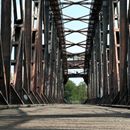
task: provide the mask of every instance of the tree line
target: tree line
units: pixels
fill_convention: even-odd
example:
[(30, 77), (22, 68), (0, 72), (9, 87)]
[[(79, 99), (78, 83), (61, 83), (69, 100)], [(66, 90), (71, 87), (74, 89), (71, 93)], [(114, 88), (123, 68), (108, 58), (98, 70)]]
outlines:
[(65, 86), (64, 94), (64, 98), (66, 103), (83, 103), (87, 98), (87, 87), (85, 83), (84, 82), (80, 82), (77, 86), (73, 81), (69, 80), (68, 80), (67, 84)]

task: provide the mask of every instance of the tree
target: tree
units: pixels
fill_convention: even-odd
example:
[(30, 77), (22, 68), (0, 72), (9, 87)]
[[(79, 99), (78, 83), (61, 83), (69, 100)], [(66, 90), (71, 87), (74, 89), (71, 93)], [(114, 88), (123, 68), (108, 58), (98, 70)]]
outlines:
[(74, 92), (72, 92), (73, 90), (76, 86), (76, 85), (73, 81), (69, 80), (68, 81), (66, 85), (65, 84), (64, 96), (65, 100), (68, 100), (66, 101), (71, 102), (72, 93)]
[(64, 97), (67, 102), (72, 103), (80, 103), (87, 99), (87, 88), (85, 83), (83, 82), (79, 83), (79, 84), (77, 87), (75, 83), (70, 80), (69, 80), (65, 86), (65, 95), (64, 93), (65, 97)]
[(78, 86), (79, 94), (79, 101), (82, 102), (87, 99), (87, 86), (84, 82), (80, 82)]

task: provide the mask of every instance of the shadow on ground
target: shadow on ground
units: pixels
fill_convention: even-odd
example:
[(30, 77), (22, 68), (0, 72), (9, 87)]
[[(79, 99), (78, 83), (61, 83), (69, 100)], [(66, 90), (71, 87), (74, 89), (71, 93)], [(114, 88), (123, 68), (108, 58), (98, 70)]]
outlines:
[[(23, 128), (25, 129), (16, 128), (16, 126), (23, 124), (32, 120), (40, 120), (38, 119), (45, 121), (43, 120), (56, 119), (61, 119), (61, 121), (64, 117), (65, 119), (69, 118), (67, 119), (81, 118), (85, 118), (100, 117), (98, 118), (103, 117), (101, 118), (105, 117), (120, 118), (118, 117), (123, 118), (130, 118), (130, 113), (126, 113), (114, 112), (114, 111), (107, 113), (93, 113), (91, 114), (87, 113), (71, 114), (60, 114), (44, 115), (28, 115), (23, 111), (19, 109), (18, 110), (18, 115), (14, 116), (16, 115), (0, 115), (0, 130), (9, 130), (7, 129), (12, 130), (36, 130), (40, 129), (45, 130), (61, 130), (61, 128), (59, 129), (47, 128), (43, 128), (45, 127), (38, 129), (40, 128), (34, 128), (36, 129), (30, 128)], [(67, 130), (63, 128), (62, 130)]]

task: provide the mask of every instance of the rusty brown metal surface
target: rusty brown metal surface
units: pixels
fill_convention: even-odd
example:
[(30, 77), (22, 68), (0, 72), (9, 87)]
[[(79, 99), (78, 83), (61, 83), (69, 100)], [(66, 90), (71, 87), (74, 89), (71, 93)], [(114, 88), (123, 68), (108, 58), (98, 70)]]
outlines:
[[(1, 0), (1, 22), (0, 45), (0, 104), (28, 104), (59, 103), (64, 101), (64, 86), (69, 77), (82, 77), (88, 86), (88, 95), (89, 101), (93, 101), (94, 103), (115, 104), (129, 104), (130, 90), (130, 44), (129, 30), (130, 9), (129, 0), (104, 0), (80, 1), (76, 2), (71, 0), (67, 1), (67, 0), (27, 0)], [(79, 6), (89, 11), (90, 12), (79, 17), (69, 16), (69, 14), (65, 14), (63, 10), (71, 7), (72, 6)], [(78, 29), (74, 29), (64, 26), (73, 21), (85, 23), (86, 27)], [(85, 40), (75, 42), (66, 38), (77, 33), (81, 36), (85, 36)], [(80, 53), (66, 51), (69, 49), (76, 46), (86, 50)], [(73, 74), (68, 71), (72, 69), (76, 70)], [(78, 72), (77, 69), (81, 69), (84, 71)]]
[[(31, 0), (25, 1), (21, 0), (17, 1), (16, 0), (10, 1), (2, 1), (1, 6), (1, 24), (0, 57), (0, 100), (0, 104), (30, 104), (34, 103), (35, 104), (53, 102), (63, 102), (64, 91), (64, 83), (62, 83), (64, 74), (63, 71), (63, 67), (65, 70), (67, 66), (66, 63), (66, 53), (62, 51), (64, 48), (65, 43), (64, 36), (64, 32), (63, 28), (59, 1), (53, 1)], [(46, 22), (48, 17), (49, 23)], [(55, 28), (52, 30), (50, 30), (51, 27)], [(43, 72), (46, 70), (47, 74)], [(50, 94), (48, 96), (47, 90)], [(47, 63), (49, 65), (44, 65)], [(50, 44), (51, 38), (52, 40)], [(48, 50), (48, 52), (45, 51)]]
[[(107, 1), (106, 5), (105, 4), (105, 0), (103, 0), (102, 6), (100, 11), (99, 12), (99, 27), (97, 26), (96, 30), (99, 29), (101, 35), (98, 36), (100, 40), (100, 43), (96, 42), (98, 45), (100, 49), (100, 51), (95, 53), (99, 53), (99, 57), (100, 58), (96, 59), (97, 65), (99, 61), (99, 68), (97, 78), (99, 79), (99, 83), (95, 84), (93, 78), (93, 72), (95, 69), (95, 67), (91, 67), (92, 62), (91, 61), (92, 60), (94, 64), (94, 59), (91, 57), (93, 56), (95, 52), (94, 50), (95, 46), (93, 45), (93, 49), (91, 52), (90, 65), (89, 82), (89, 87), (92, 92), (94, 86), (94, 89), (98, 88), (98, 93), (96, 98), (95, 99), (95, 95), (91, 95), (90, 98), (93, 102), (95, 102), (97, 98), (98, 103), (121, 104), (129, 104), (129, 96), (128, 92), (129, 88), (129, 58), (128, 60), (129, 54), (129, 48), (128, 50), (129, 45), (128, 41), (129, 41), (128, 35), (129, 23), (127, 23), (129, 20), (128, 14), (129, 6), (126, 5), (130, 4), (128, 0), (125, 1), (121, 0), (122, 1), (116, 0), (111, 0)], [(105, 10), (104, 6), (108, 7), (109, 4), (109, 7), (108, 11)], [(106, 20), (109, 20), (107, 27), (106, 24), (107, 24)], [(97, 40), (96, 34), (96, 32), (94, 38), (95, 36)], [(94, 44), (96, 43), (94, 42), (92, 43)], [(109, 19), (106, 18), (108, 17)]]
[[(11, 43), (10, 45), (11, 41), (11, 0), (4, 0), (6, 1), (1, 1), (1, 18), (2, 16), (1, 23), (1, 45), (3, 46), (1, 46), (3, 58), (4, 72), (4, 76), (5, 74), (4, 78), (6, 79), (4, 79), (6, 82), (6, 84), (0, 84), (3, 85), (0, 87), (2, 88), (2, 86), (4, 87), (5, 87), (6, 91), (6, 92), (3, 93), (5, 97), (7, 100), (8, 102), (9, 100), (9, 93), (10, 77), (10, 51)], [(8, 11), (7, 9), (8, 7)]]

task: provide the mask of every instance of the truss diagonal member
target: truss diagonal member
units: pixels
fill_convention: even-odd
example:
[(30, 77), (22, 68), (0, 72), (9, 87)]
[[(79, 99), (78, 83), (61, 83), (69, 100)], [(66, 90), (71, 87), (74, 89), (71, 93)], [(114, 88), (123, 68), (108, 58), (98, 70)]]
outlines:
[[(92, 5), (91, 6), (92, 9), (90, 19), (89, 17), (89, 22), (88, 29), (92, 29), (92, 31), (87, 34), (86, 46), (85, 55), (85, 64), (84, 62), (85, 66), (84, 64), (84, 69), (88, 69), (87, 70), (89, 69), (89, 64), (88, 66), (91, 57), (91, 53), (93, 44), (93, 38), (95, 34), (95, 28), (98, 22), (98, 18), (99, 12), (101, 9), (102, 1), (95, 0), (94, 4)], [(87, 46), (90, 45), (89, 47)]]
[(65, 50), (63, 51), (62, 52), (62, 53), (64, 65), (65, 68), (63, 69), (67, 70), (67, 61), (66, 56), (65, 43), (64, 32), (64, 28), (62, 18), (61, 4), (59, 0), (55, 0), (54, 2), (54, 0), (50, 0), (50, 6), (54, 16), (54, 21), (55, 19), (56, 26), (58, 30), (58, 34), (59, 40), (61, 44), (60, 46), (62, 47), (60, 48)]
[(62, 15), (67, 17), (69, 18), (63, 18), (63, 20), (90, 20), (88, 18), (84, 18), (90, 16), (90, 14), (85, 15), (75, 18), (71, 16), (65, 15), (66, 14)]

